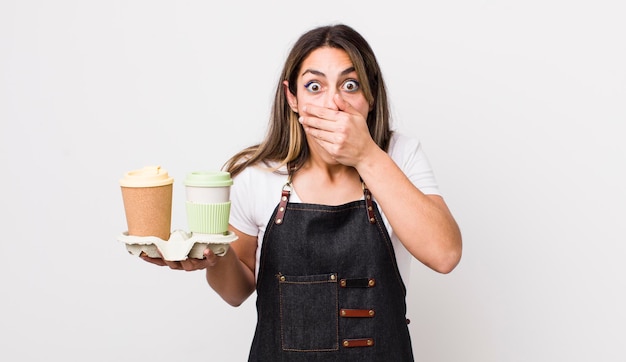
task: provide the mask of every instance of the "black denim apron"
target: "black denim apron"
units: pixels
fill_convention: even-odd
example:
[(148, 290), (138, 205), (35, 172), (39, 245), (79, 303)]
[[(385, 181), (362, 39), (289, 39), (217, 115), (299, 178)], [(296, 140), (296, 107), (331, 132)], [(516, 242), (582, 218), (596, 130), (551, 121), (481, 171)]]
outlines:
[(379, 361), (384, 362), (413, 361), (411, 343), (406, 319), (405, 288), (398, 269), (392, 244), (377, 207), (368, 190), (364, 185), (365, 199), (335, 206), (288, 202), (291, 188), (288, 183), (283, 190), (281, 200), (268, 224), (262, 246), (256, 290), (258, 321), (248, 361)]

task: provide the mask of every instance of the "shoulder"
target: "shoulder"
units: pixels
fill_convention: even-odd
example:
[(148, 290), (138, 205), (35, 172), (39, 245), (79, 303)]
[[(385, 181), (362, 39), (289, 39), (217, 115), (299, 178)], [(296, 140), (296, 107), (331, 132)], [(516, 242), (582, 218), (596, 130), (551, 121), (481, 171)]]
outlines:
[[(274, 170), (275, 165), (266, 165), (262, 164), (248, 166), (233, 178), (233, 185), (231, 191), (235, 198), (244, 198), (247, 202), (252, 203), (270, 195), (280, 194), (280, 192), (287, 179), (286, 169), (282, 169)], [(271, 191), (275, 191), (273, 194)]]
[(274, 208), (279, 202), (282, 188), (286, 182), (287, 178), (286, 173), (282, 174), (279, 169), (278, 171), (273, 171), (271, 166), (261, 165), (247, 167), (233, 178), (233, 184), (231, 188), (231, 205), (230, 222), (234, 227), (247, 234), (252, 235), (262, 235), (265, 229), (265, 225), (271, 216)]
[(390, 144), (388, 152), (390, 156), (416, 187), (426, 194), (439, 194), (438, 185), (433, 170), (419, 139), (398, 132), (394, 132)]
[(388, 153), (396, 163), (400, 164), (404, 163), (402, 161), (409, 157), (411, 157), (418, 153), (422, 152), (422, 148), (419, 139), (407, 135), (396, 131), (393, 134), (389, 144)]
[(235, 184), (250, 184), (258, 186), (261, 184), (281, 182), (287, 178), (286, 168), (284, 167), (275, 170), (276, 164), (268, 164), (266, 165), (261, 163), (246, 167), (246, 168), (233, 178)]

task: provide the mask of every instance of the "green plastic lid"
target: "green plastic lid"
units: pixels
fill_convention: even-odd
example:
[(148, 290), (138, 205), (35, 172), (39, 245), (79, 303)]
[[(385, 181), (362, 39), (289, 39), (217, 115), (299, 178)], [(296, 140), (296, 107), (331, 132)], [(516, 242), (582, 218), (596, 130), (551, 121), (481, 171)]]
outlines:
[(198, 171), (187, 174), (186, 178), (184, 182), (185, 186), (200, 187), (225, 187), (233, 185), (233, 181), (230, 176), (230, 172), (220, 171)]

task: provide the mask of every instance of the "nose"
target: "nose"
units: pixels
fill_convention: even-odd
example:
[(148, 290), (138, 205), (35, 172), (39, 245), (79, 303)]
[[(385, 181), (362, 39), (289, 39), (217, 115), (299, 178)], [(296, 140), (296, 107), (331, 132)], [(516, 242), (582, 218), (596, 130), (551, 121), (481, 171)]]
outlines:
[(331, 87), (325, 94), (324, 97), (324, 107), (329, 109), (338, 110), (338, 108), (334, 100), (335, 95), (339, 93), (340, 92), (336, 89)]

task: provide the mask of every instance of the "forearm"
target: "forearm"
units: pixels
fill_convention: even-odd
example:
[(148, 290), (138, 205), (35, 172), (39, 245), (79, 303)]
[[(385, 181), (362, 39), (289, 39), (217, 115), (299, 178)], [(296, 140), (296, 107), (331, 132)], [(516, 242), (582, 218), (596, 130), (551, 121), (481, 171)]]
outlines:
[(238, 258), (236, 251), (231, 248), (224, 256), (220, 257), (218, 262), (213, 266), (206, 268), (206, 278), (209, 285), (228, 303), (233, 306), (239, 306), (251, 295), (255, 287), (254, 273), (242, 262)]
[(446, 273), (452, 270), (459, 262), (462, 248), (461, 235), (457, 224), (442, 198), (424, 194), (416, 187), (412, 183), (390, 157), (381, 149), (374, 150), (356, 166), (359, 173), (382, 209), (395, 233), (411, 254), (426, 265), (439, 272)]

